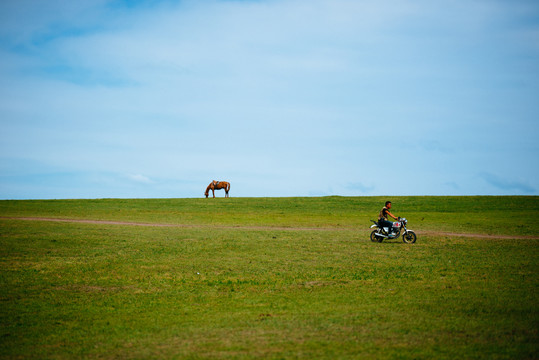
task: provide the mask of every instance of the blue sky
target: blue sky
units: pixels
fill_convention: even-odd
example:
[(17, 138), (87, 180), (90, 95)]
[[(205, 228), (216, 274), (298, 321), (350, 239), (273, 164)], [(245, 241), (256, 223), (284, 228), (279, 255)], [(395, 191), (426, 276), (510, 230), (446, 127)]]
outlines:
[(414, 0), (213, 0), (203, 1), (7, 0), (0, 2), (0, 199), (200, 197), (211, 179), (231, 181), (231, 196), (418, 195), (539, 195), (539, 1), (456, 0), (448, 1)]

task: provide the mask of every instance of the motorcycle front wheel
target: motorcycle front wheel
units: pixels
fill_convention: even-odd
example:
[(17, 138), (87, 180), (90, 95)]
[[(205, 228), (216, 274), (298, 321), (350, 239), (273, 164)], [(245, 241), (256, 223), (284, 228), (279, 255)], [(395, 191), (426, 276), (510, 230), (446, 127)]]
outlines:
[(370, 238), (372, 242), (382, 242), (383, 238), (377, 234), (377, 230), (373, 230), (370, 235)]
[(403, 234), (403, 242), (405, 243), (412, 244), (416, 242), (417, 238), (416, 233), (410, 230)]

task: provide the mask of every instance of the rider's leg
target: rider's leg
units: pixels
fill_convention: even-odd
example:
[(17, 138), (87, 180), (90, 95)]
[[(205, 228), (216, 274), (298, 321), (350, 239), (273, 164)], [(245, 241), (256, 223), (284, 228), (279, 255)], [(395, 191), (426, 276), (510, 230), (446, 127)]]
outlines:
[(387, 220), (383, 219), (378, 221), (379, 225), (383, 228), (388, 228), (388, 235), (391, 234), (393, 224), (394, 223)]

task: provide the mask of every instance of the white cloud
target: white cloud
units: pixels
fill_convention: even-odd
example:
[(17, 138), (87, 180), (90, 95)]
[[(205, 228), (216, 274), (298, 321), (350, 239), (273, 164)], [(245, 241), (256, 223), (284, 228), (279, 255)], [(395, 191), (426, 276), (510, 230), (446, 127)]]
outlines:
[(128, 177), (131, 180), (136, 182), (146, 184), (150, 184), (154, 182), (149, 178), (143, 175), (139, 174), (129, 174)]

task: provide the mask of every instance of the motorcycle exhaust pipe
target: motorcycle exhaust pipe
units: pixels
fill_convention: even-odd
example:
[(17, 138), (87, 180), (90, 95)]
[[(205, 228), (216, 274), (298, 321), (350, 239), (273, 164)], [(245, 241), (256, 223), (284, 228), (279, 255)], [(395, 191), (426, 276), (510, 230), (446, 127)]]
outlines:
[(377, 233), (376, 235), (384, 238), (391, 239), (398, 238), (395, 236), (391, 237), (391, 236), (380, 233)]

